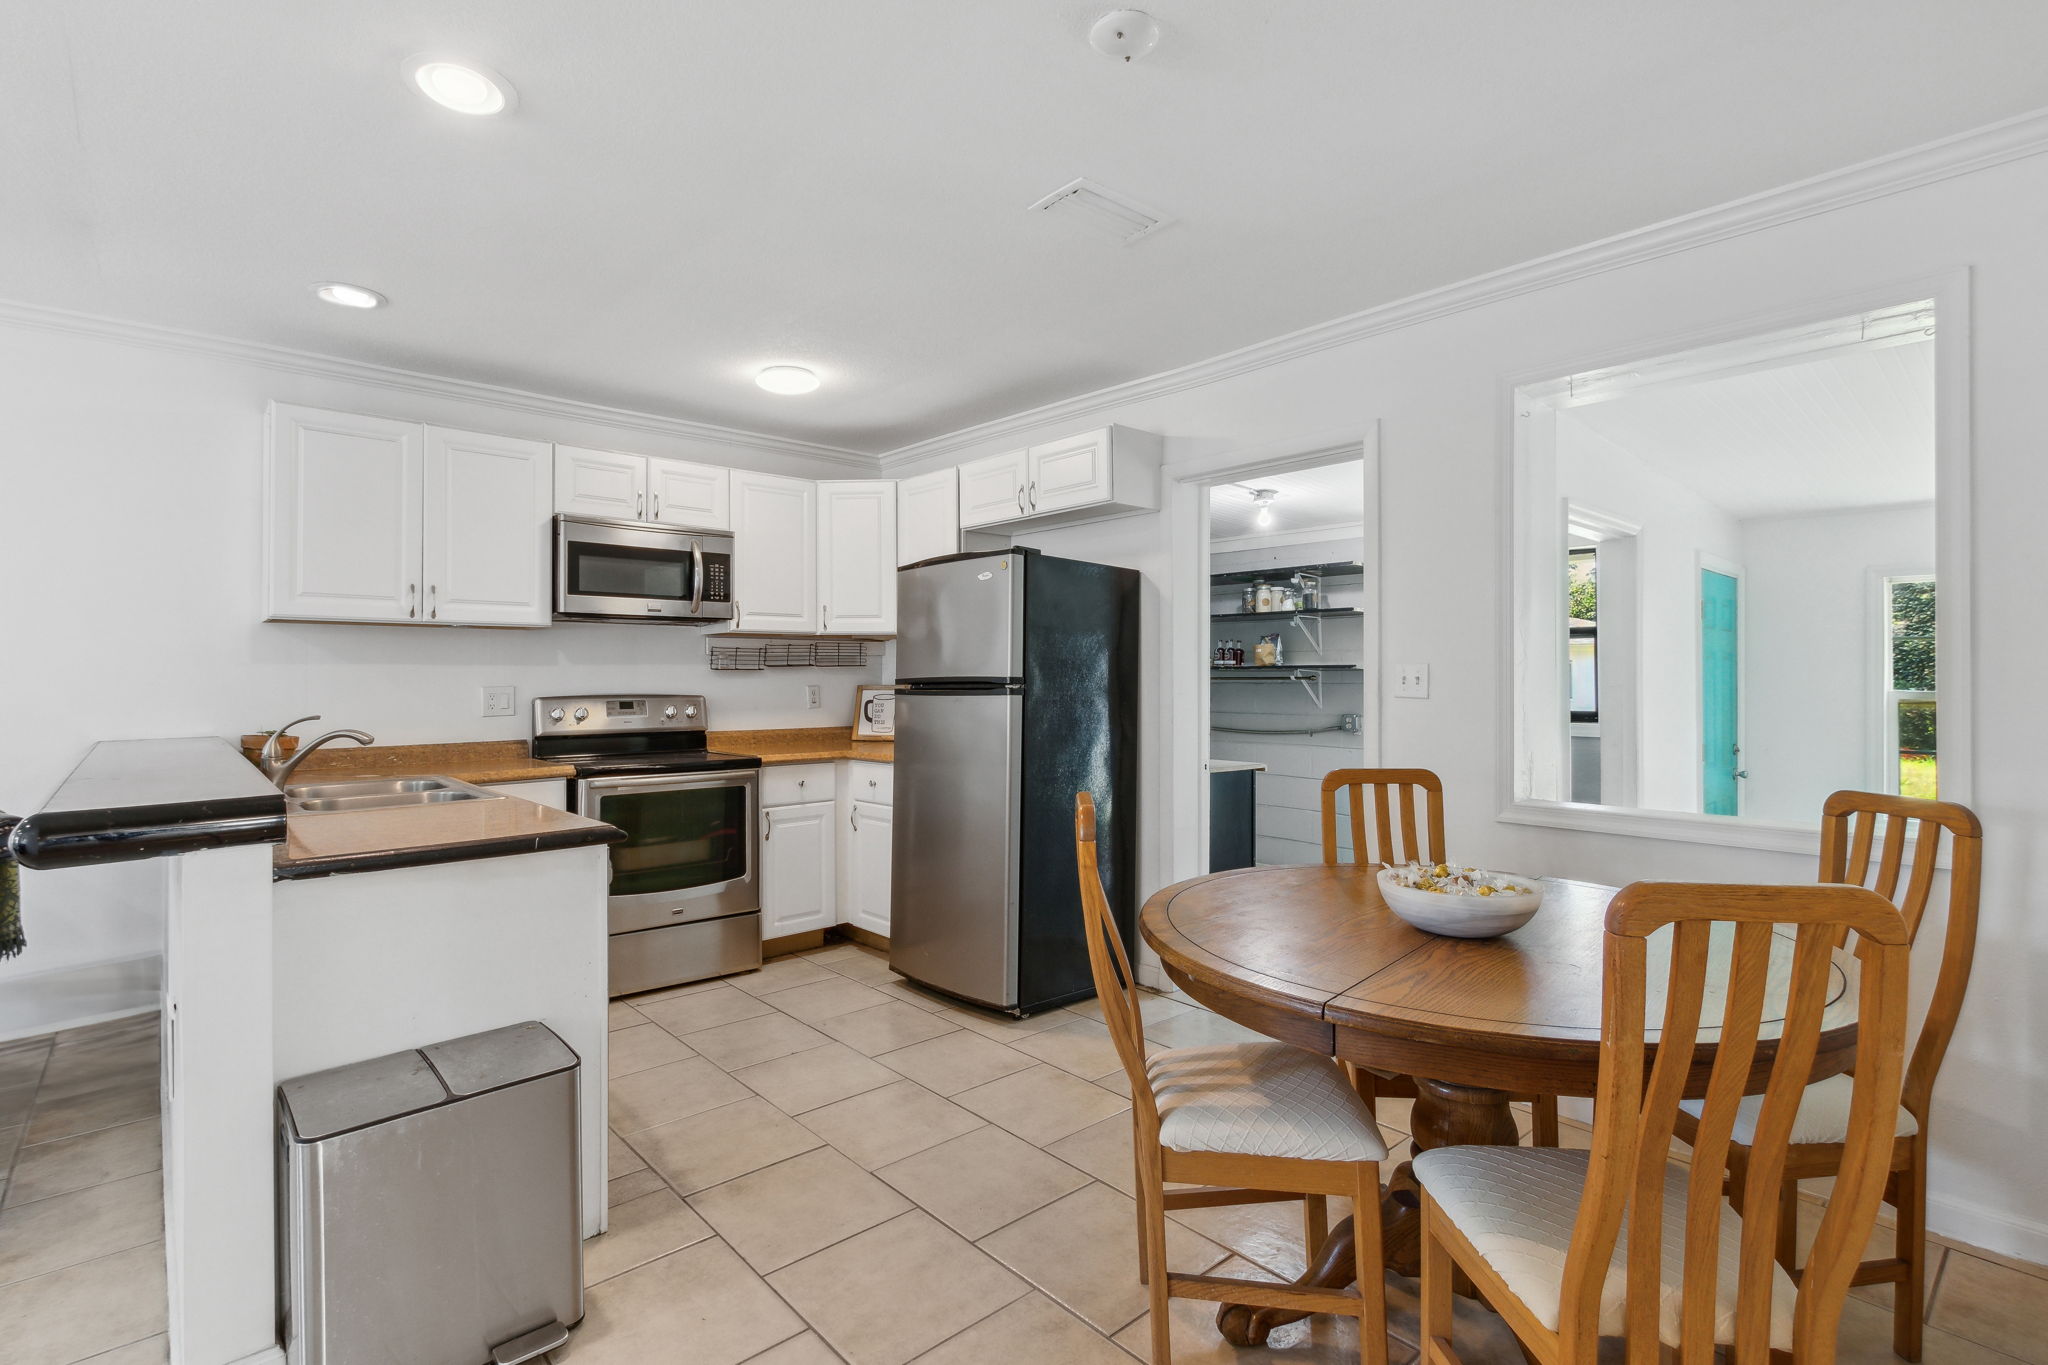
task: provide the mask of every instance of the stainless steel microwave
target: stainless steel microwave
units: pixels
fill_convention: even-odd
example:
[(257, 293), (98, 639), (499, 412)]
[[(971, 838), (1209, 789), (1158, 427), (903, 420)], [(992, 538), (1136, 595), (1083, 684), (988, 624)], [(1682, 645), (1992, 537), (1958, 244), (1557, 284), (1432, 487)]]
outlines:
[(555, 519), (555, 619), (577, 621), (641, 621), (663, 623), (708, 623), (732, 620), (733, 537), (730, 533), (697, 531), (650, 524), (558, 515)]

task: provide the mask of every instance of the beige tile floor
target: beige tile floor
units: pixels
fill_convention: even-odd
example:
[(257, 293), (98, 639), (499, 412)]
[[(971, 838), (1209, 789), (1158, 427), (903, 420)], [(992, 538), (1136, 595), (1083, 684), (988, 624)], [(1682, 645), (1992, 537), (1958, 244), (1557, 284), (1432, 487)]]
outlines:
[[(611, 1231), (586, 1243), (587, 1316), (554, 1365), (1114, 1365), (1147, 1355), (1150, 1325), (1136, 1278), (1128, 1099), (1093, 1002), (1020, 1022), (956, 1008), (893, 977), (881, 955), (843, 944), (771, 963), (761, 972), (612, 1004)], [(154, 1020), (126, 1021), (0, 1046), (0, 1354), (9, 1365), (148, 1365), (166, 1360)], [(1929, 1365), (2048, 1364), (2048, 1271), (1938, 1246), (1926, 1354)], [(1299, 1273), (1303, 1258), (1296, 1207), (1268, 1205), (1176, 1212), (1169, 1248), (1175, 1267), (1280, 1279)], [(1178, 1300), (1172, 1309), (1176, 1361), (1189, 1365), (1355, 1361), (1355, 1325), (1316, 1317), (1278, 1331), (1265, 1349), (1238, 1352), (1216, 1337), (1211, 1306)], [(1847, 1307), (1840, 1361), (1890, 1362), (1889, 1289), (1859, 1289)], [(1160, 1046), (1250, 1036), (1182, 998), (1147, 999), (1148, 1032)], [(1521, 1362), (1500, 1321), (1478, 1304), (1460, 1301), (1459, 1347), (1474, 1365)], [(1392, 1361), (1416, 1358), (1414, 1282), (1388, 1278)], [(1388, 1104), (1383, 1116), (1396, 1161), (1407, 1154), (1404, 1106)]]

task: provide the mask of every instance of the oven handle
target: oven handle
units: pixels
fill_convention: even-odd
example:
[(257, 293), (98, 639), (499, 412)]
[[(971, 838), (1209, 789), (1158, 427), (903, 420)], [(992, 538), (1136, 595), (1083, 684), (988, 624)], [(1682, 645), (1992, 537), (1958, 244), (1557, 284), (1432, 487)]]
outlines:
[(693, 585), (694, 591), (690, 609), (693, 615), (701, 611), (703, 601), (705, 569), (701, 538), (693, 538), (691, 543), (693, 564)]
[(674, 773), (611, 777), (602, 776), (580, 779), (578, 785), (580, 793), (590, 795), (612, 792), (672, 789), (677, 790), (707, 789), (722, 786), (756, 786), (758, 772), (750, 769), (728, 769), (708, 773), (686, 774)]

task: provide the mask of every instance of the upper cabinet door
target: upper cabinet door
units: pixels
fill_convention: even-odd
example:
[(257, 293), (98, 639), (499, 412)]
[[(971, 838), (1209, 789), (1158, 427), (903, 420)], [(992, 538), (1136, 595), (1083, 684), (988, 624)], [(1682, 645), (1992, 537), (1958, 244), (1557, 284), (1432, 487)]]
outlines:
[(554, 447), (554, 511), (571, 515), (616, 520), (639, 521), (647, 519), (648, 461), (645, 456), (558, 445)]
[(896, 569), (897, 519), (896, 488), (894, 481), (828, 481), (817, 485), (818, 515), (819, 595), (823, 633), (851, 635), (895, 634), (896, 624)]
[(815, 484), (806, 480), (734, 470), (731, 476), (731, 505), (735, 551), (733, 594), (737, 603), (733, 630), (805, 634), (817, 634), (819, 619)]
[(1029, 448), (1026, 504), (1032, 513), (1045, 513), (1110, 501), (1112, 493), (1111, 429), (1104, 429)]
[(422, 619), (420, 558), (424, 429), (417, 424), (273, 403), (269, 408), (266, 459), (267, 618), (391, 622)]
[(1025, 499), (1029, 451), (1019, 450), (959, 465), (959, 525), (969, 528), (1017, 520), (1029, 514)]
[(696, 529), (726, 531), (731, 529), (730, 470), (653, 456), (648, 462), (649, 519), (653, 521)]
[(960, 545), (959, 469), (950, 467), (897, 482), (897, 564), (904, 565), (958, 552)]
[(429, 427), (426, 431), (423, 557), (425, 593), (423, 618), (429, 623), (543, 627), (551, 622), (550, 532), (553, 448), (548, 443)]

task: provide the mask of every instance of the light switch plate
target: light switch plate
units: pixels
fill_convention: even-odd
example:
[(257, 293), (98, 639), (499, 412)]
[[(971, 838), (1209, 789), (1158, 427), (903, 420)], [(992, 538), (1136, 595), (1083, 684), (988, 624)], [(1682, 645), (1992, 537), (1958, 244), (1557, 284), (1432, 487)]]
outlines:
[(821, 690), (818, 684), (807, 684), (805, 688), (805, 708), (815, 710), (821, 707)]
[(1429, 666), (1425, 662), (1399, 665), (1394, 693), (1396, 697), (1426, 699), (1429, 695)]
[(488, 685), (480, 688), (480, 715), (487, 717), (510, 717), (516, 713), (516, 688), (511, 685)]

